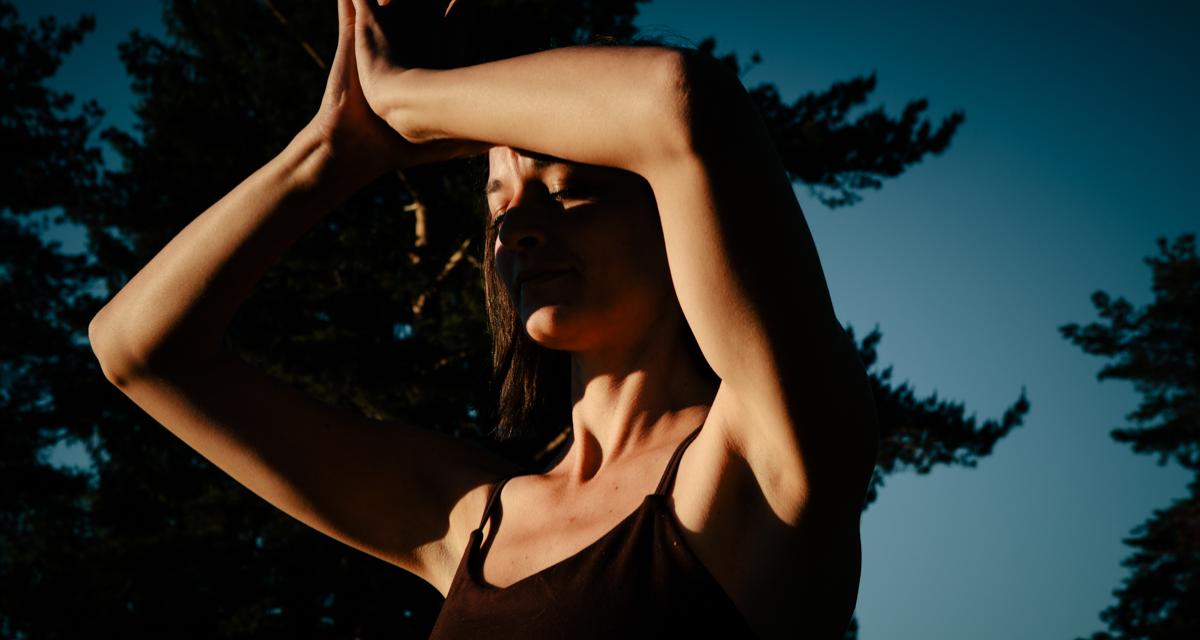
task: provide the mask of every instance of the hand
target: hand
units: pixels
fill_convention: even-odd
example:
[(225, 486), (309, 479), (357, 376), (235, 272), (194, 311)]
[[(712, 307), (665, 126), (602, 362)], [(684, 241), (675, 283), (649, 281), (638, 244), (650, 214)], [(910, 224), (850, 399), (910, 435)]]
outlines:
[(355, 53), (359, 75), (366, 100), (377, 114), (386, 118), (390, 106), (384, 104), (381, 85), (412, 68), (444, 68), (448, 53), (443, 50), (449, 39), (446, 17), (456, 1), (452, 0), (442, 10), (441, 6), (448, 0), (406, 0), (393, 6), (386, 0), (353, 0), (356, 13), (355, 24)]
[(360, 81), (356, 53), (357, 31), (361, 28), (356, 20), (355, 0), (338, 0), (339, 35), (337, 49), (331, 67), (321, 105), (309, 126), (319, 138), (329, 144), (336, 162), (350, 164), (353, 168), (377, 176), (389, 170), (485, 152), (489, 145), (475, 141), (443, 140), (420, 144), (408, 141), (372, 110), (365, 97)]

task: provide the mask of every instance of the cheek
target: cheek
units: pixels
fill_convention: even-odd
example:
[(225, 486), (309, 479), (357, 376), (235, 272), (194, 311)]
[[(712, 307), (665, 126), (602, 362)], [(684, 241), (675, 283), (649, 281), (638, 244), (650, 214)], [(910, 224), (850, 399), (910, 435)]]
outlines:
[(598, 285), (605, 297), (624, 300), (624, 304), (632, 303), (639, 305), (661, 299), (672, 286), (664, 251), (650, 239), (644, 238), (636, 239), (623, 232), (619, 237), (610, 238), (609, 249), (604, 251), (602, 256), (595, 256), (600, 272)]
[(574, 229), (578, 249), (585, 264), (592, 263), (602, 267), (603, 271), (615, 277), (620, 274), (621, 278), (633, 274), (641, 274), (642, 278), (652, 274), (645, 273), (648, 268), (656, 268), (665, 258), (661, 227), (656, 211), (613, 206), (590, 212), (586, 223)]
[(507, 251), (499, 251), (499, 240), (494, 245), (492, 255), (495, 269), (500, 279), (507, 281), (510, 272), (512, 267), (512, 260)]
[(628, 218), (623, 226), (622, 241), (623, 249), (631, 263), (631, 267), (641, 273), (644, 278), (653, 279), (658, 271), (666, 268), (666, 255), (664, 241), (658, 218), (640, 215)]

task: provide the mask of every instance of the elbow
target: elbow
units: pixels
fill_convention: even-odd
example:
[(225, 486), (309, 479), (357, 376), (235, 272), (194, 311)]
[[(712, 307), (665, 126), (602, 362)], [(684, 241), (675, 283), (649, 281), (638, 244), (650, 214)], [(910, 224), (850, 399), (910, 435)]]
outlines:
[(104, 377), (112, 384), (118, 387), (124, 387), (132, 377), (145, 370), (145, 357), (138, 357), (140, 352), (133, 350), (122, 333), (110, 326), (111, 321), (106, 319), (103, 308), (88, 324), (88, 340)]
[(110, 383), (119, 387), (125, 383), (127, 376), (123, 373), (124, 369), (115, 368), (111, 354), (110, 336), (103, 331), (99, 313), (88, 325), (87, 332), (89, 343), (98, 362), (102, 373)]
[(205, 366), (222, 351), (220, 347), (209, 347), (194, 338), (184, 335), (176, 335), (150, 342), (139, 340), (124, 324), (127, 320), (118, 315), (108, 319), (103, 310), (88, 324), (88, 339), (103, 374), (108, 381), (118, 387), (123, 387), (136, 378), (154, 377), (158, 378), (190, 375)]
[(724, 63), (695, 49), (668, 47), (659, 66), (660, 86), (664, 88), (665, 97), (661, 101), (667, 113), (660, 112), (659, 117), (670, 125), (659, 129), (670, 137), (661, 144), (671, 153), (693, 156), (702, 153), (729, 134), (731, 125), (755, 111), (752, 100), (736, 75)]

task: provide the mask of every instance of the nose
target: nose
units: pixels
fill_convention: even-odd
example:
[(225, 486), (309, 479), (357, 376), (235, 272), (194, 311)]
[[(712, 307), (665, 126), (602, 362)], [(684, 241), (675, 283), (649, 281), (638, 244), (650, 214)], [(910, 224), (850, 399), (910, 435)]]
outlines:
[(544, 243), (546, 238), (546, 226), (550, 221), (551, 207), (535, 194), (526, 191), (509, 203), (509, 207), (504, 212), (504, 218), (499, 227), (498, 237), (502, 245), (511, 249), (529, 249)]

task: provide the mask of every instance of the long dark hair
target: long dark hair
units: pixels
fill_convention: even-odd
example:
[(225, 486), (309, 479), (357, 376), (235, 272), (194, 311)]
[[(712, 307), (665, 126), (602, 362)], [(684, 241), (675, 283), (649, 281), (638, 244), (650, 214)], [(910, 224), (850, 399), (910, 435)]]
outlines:
[[(497, 441), (522, 440), (549, 441), (544, 453), (558, 446), (571, 432), (570, 352), (547, 349), (530, 338), (507, 292), (505, 283), (496, 270), (493, 251), (498, 230), (491, 225), (486, 204), (483, 208), (484, 236), (481, 259), (488, 329), (492, 339), (492, 368), (489, 387), (494, 403), (489, 412), (488, 423), (495, 425), (487, 434)], [(656, 36), (640, 36), (632, 38), (618, 38), (597, 35), (586, 44), (592, 46), (666, 46), (664, 38)], [(705, 359), (690, 328), (682, 319), (689, 354), (700, 372), (713, 382), (721, 381)], [(483, 155), (471, 159), (479, 193), (483, 193), (488, 171), (488, 157)]]

